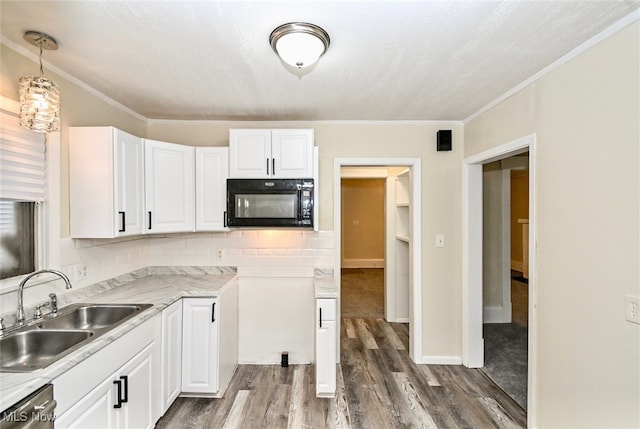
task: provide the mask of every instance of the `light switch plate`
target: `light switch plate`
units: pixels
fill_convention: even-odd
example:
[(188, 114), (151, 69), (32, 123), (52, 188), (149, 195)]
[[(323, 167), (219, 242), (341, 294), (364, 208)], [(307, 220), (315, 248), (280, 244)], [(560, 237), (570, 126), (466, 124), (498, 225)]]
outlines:
[(445, 246), (445, 238), (444, 234), (437, 234), (435, 240), (435, 246), (438, 248), (444, 248)]
[(625, 295), (625, 310), (626, 320), (633, 323), (640, 324), (640, 297), (629, 295)]

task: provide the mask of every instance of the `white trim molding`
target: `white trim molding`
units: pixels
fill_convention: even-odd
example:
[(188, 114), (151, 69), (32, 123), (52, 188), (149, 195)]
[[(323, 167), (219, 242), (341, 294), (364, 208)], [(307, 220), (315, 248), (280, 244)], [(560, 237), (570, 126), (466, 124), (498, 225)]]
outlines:
[(463, 160), (463, 290), (463, 348), (462, 363), (468, 367), (482, 367), (484, 363), (484, 344), (482, 336), (483, 310), (483, 257), (482, 234), (483, 230), (482, 215), (482, 181), (483, 164), (509, 157), (528, 151), (529, 155), (529, 271), (528, 371), (528, 427), (535, 427), (534, 421), (537, 390), (536, 380), (534, 376), (537, 372), (536, 346), (537, 342), (536, 334), (537, 318), (536, 305), (537, 290), (535, 281), (536, 273), (536, 193), (535, 189), (536, 179), (536, 134), (530, 134), (480, 153), (468, 157)]
[(462, 365), (462, 357), (458, 356), (422, 356), (421, 364), (442, 365)]

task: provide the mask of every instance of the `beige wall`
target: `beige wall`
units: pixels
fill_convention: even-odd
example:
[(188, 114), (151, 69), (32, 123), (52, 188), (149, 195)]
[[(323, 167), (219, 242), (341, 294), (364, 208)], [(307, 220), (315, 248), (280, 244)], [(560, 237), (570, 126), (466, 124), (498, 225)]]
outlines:
[(342, 259), (349, 260), (384, 260), (384, 251), (385, 215), (384, 211), (385, 193), (385, 179), (342, 179), (341, 193), (342, 226)]
[(536, 168), (535, 197), (537, 260), (535, 283), (537, 298), (535, 314), (535, 354), (531, 357), (535, 366), (534, 382), (538, 389), (533, 419), (537, 427), (552, 428), (583, 427), (638, 428), (640, 424), (640, 326), (625, 321), (624, 294), (640, 295), (639, 260), (639, 185), (640, 99), (639, 76), (640, 31), (638, 21), (558, 68), (497, 106), (465, 125), (465, 157), (531, 133), (536, 133)]
[(493, 308), (502, 307), (503, 301), (503, 281), (502, 274), (503, 270), (502, 227), (502, 169), (499, 161), (483, 166), (483, 306)]

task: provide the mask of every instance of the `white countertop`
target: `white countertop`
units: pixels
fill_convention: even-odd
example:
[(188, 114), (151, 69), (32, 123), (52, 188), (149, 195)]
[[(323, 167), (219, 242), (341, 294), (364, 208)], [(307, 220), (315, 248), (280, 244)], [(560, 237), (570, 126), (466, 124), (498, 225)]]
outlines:
[(61, 303), (61, 307), (75, 302), (92, 303), (121, 303), (154, 304), (152, 307), (93, 341), (85, 345), (45, 368), (31, 372), (21, 373), (0, 373), (0, 410), (5, 410), (40, 387), (52, 381), (85, 359), (108, 345), (118, 338), (157, 314), (176, 301), (184, 297), (216, 297), (236, 275), (233, 269), (222, 268), (218, 270), (213, 269), (214, 274), (193, 274), (183, 273), (177, 274), (169, 269), (151, 269), (146, 273), (127, 276), (78, 290), (76, 294), (69, 293)]
[(314, 290), (315, 298), (339, 298), (340, 294), (340, 289), (334, 280), (332, 269), (320, 269), (316, 268), (314, 271)]

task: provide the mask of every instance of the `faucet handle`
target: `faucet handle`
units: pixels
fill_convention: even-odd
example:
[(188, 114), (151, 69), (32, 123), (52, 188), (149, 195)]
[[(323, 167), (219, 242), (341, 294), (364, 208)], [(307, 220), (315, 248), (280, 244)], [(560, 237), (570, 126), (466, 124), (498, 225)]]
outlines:
[(39, 305), (36, 305), (34, 315), (34, 319), (38, 319), (42, 317), (41, 307), (45, 307), (50, 305), (49, 301), (44, 303)]
[(57, 298), (56, 294), (54, 293), (50, 293), (49, 295), (51, 308), (51, 312), (54, 316), (55, 315), (58, 313)]

